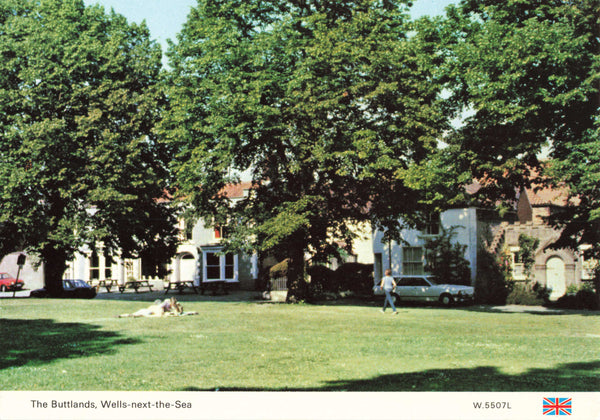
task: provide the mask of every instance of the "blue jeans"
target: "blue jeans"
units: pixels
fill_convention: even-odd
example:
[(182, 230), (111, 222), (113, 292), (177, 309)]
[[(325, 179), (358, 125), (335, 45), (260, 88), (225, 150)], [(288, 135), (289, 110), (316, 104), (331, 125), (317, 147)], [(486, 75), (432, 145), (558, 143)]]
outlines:
[(385, 299), (384, 302), (383, 311), (385, 311), (388, 303), (388, 301), (393, 311), (396, 312), (396, 308), (394, 305), (393, 299), (391, 295), (389, 290), (385, 290), (384, 288), (385, 295)]

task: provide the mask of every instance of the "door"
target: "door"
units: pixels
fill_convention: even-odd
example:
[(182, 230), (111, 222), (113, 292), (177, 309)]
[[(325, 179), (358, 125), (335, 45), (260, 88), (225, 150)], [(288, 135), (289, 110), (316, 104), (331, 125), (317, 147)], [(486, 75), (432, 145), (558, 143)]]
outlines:
[(558, 257), (550, 257), (546, 263), (546, 286), (552, 289), (550, 296), (550, 300), (556, 300), (565, 294), (566, 290), (565, 269), (565, 265), (562, 259)]
[(179, 261), (180, 265), (180, 280), (185, 281), (191, 281), (195, 279), (196, 269), (196, 260), (192, 254), (185, 254), (181, 256)]

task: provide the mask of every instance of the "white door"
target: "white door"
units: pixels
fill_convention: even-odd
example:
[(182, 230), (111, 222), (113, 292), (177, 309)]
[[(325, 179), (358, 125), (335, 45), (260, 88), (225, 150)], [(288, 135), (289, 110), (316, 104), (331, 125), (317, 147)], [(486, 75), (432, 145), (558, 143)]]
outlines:
[(190, 254), (186, 254), (181, 257), (180, 262), (180, 281), (189, 281), (194, 280), (196, 271), (196, 261), (193, 255)]
[(558, 257), (552, 257), (547, 260), (546, 267), (546, 275), (547, 287), (552, 289), (550, 296), (550, 300), (555, 300), (559, 298), (565, 294), (566, 290), (565, 269), (565, 265), (562, 259)]

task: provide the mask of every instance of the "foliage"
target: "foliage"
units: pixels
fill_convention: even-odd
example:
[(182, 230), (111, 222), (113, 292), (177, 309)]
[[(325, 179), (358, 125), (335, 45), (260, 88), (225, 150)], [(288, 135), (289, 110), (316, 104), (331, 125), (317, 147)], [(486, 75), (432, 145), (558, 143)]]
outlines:
[(450, 284), (471, 285), (471, 274), (469, 262), (465, 257), (465, 253), (467, 246), (453, 241), (456, 232), (456, 226), (449, 229), (441, 227), (440, 234), (426, 239), (425, 247), (426, 251), (426, 263), (425, 270), (441, 279), (445, 283)]
[(600, 296), (596, 293), (591, 285), (584, 284), (571, 293), (568, 293), (561, 297), (555, 302), (551, 302), (547, 305), (553, 308), (568, 309), (581, 309), (596, 310), (600, 309)]
[(344, 263), (334, 271), (334, 276), (338, 285), (339, 291), (350, 291), (359, 294), (372, 294), (372, 290), (374, 282), (373, 273), (373, 264), (349, 263)]
[(339, 288), (335, 276), (334, 271), (323, 265), (312, 265), (308, 267), (307, 272), (310, 277), (309, 290), (309, 297), (314, 300), (318, 300), (324, 297), (328, 293), (337, 293)]
[(538, 306), (547, 303), (550, 294), (550, 290), (536, 282), (532, 285), (520, 282), (514, 284), (512, 290), (507, 297), (507, 304), (524, 305)]
[(519, 261), (523, 263), (525, 275), (526, 275), (527, 279), (531, 279), (532, 271), (533, 267), (535, 263), (535, 258), (536, 252), (540, 242), (540, 239), (525, 234), (521, 234), (518, 239), (519, 251), (517, 252)]
[(505, 305), (507, 297), (513, 289), (513, 285), (510, 266), (506, 264), (507, 260), (503, 259), (502, 256), (497, 257), (482, 249), (478, 254), (477, 274), (475, 288), (475, 296), (476, 302), (482, 304)]
[(563, 228), (563, 245), (570, 241), (570, 246), (586, 242), (595, 245), (594, 252), (598, 253), (598, 189), (599, 139), (597, 122), (600, 75), (600, 20), (600, 3), (596, 0), (567, 1), (563, 0), (504, 1), (490, 0), (462, 0), (458, 6), (449, 8), (441, 36), (444, 45), (439, 54), (446, 56), (445, 71), (449, 94), (448, 103), (465, 123), (449, 138), (447, 151), (455, 163), (458, 172), (478, 180), (483, 186), (478, 195), (482, 201), (492, 205), (499, 199), (513, 199), (516, 191), (530, 183), (532, 171), (540, 177), (536, 181), (540, 186), (551, 182), (543, 177), (545, 164), (538, 159), (542, 151), (548, 151), (555, 186), (568, 186), (581, 205), (569, 207), (563, 218), (552, 221)]
[[(570, 195), (573, 199), (571, 205), (564, 212), (553, 215), (551, 222), (561, 228), (561, 237), (555, 246), (559, 248), (566, 247), (576, 248), (578, 244), (600, 244), (600, 192), (598, 188), (600, 181), (600, 117), (596, 117), (595, 128), (588, 130), (581, 142), (573, 142), (568, 145), (568, 155), (563, 159), (553, 161), (549, 168), (548, 173), (562, 187), (567, 187)], [(593, 258), (600, 259), (600, 250), (597, 245), (586, 251), (586, 258)]]
[(272, 266), (269, 270), (269, 277), (272, 279), (281, 277), (285, 277), (289, 274), (288, 273), (289, 260), (286, 259)]
[[(231, 225), (229, 247), (269, 253), (285, 252), (290, 261), (290, 294), (302, 297), (305, 254), (314, 262), (325, 261), (342, 247), (349, 250), (355, 235), (350, 225), (371, 219), (375, 224), (396, 228), (399, 214), (409, 215), (425, 201), (423, 186), (415, 181), (437, 151), (438, 139), (447, 124), (440, 107), (440, 86), (434, 82), (434, 64), (442, 59), (431, 52), (433, 43), (424, 30), (411, 37), (407, 35), (414, 28), (408, 20), (403, 1), (358, 0), (354, 2), (234, 0), (215, 1), (200, 0), (168, 53), (172, 70), (168, 76), (170, 107), (160, 130), (174, 157), (172, 166), (180, 195), (192, 203), (196, 216)], [(233, 203), (221, 192), (227, 184), (237, 182), (244, 171), (253, 181), (253, 189), (246, 199)]]
[(93, 247), (100, 242), (113, 256), (118, 249), (125, 256), (132, 256), (142, 249), (161, 249), (154, 254), (167, 259), (174, 246), (174, 222), (167, 207), (159, 199), (163, 198), (168, 174), (162, 164), (165, 156), (152, 130), (159, 117), (162, 95), (157, 86), (161, 66), (160, 47), (150, 39), (146, 25), (128, 24), (124, 17), (114, 13), (106, 14), (100, 6), (85, 7), (82, 0), (7, 0), (0, 4), (0, 179), (0, 237), (10, 232), (30, 251), (38, 251), (45, 264), (46, 286), (53, 291), (59, 291), (66, 261), (85, 244)]

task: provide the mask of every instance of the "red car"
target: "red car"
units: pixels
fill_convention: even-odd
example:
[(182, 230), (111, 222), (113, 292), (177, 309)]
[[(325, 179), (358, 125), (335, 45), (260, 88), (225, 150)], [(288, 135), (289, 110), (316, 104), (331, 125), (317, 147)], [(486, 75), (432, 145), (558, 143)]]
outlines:
[(7, 291), (21, 290), (23, 288), (24, 284), (23, 280), (18, 280), (14, 278), (7, 273), (0, 273), (0, 291), (4, 292)]

